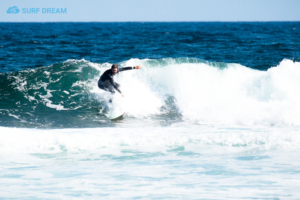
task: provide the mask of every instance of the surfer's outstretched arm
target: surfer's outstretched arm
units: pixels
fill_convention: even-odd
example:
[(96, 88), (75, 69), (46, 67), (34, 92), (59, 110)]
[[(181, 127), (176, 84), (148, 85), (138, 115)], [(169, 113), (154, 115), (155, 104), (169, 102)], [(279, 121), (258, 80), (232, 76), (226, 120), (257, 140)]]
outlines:
[(118, 72), (119, 70), (119, 72), (128, 70), (137, 69), (141, 69), (141, 67), (142, 66), (138, 65), (134, 67), (127, 67), (119, 68)]

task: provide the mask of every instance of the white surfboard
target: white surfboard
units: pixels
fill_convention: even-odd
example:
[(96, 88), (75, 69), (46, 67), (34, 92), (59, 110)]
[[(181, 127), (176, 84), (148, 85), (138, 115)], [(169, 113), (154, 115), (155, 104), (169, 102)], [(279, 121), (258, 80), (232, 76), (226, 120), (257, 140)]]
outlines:
[(107, 105), (108, 107), (108, 112), (109, 113), (105, 114), (107, 118), (112, 120), (115, 119), (116, 119), (122, 116), (125, 112), (122, 101), (122, 97), (120, 96), (114, 96), (111, 103), (110, 100)]
[(113, 109), (107, 114), (106, 115), (107, 118), (112, 120), (115, 119), (116, 119), (122, 116), (122, 115), (126, 112), (120, 109)]

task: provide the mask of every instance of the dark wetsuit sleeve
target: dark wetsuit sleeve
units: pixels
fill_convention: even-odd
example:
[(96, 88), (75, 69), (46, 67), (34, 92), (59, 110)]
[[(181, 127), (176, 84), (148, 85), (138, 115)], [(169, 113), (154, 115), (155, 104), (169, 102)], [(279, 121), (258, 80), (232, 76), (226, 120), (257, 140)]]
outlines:
[(128, 70), (135, 69), (135, 67), (126, 67), (122, 68), (119, 68), (118, 72), (119, 71), (120, 72)]

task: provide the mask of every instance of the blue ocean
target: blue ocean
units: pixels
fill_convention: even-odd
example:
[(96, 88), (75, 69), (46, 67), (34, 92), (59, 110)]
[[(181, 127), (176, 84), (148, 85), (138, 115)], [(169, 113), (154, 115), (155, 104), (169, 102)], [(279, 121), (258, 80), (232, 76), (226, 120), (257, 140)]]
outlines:
[[(0, 23), (0, 199), (266, 199), (300, 199), (300, 22), (226, 22), (116, 23)], [(109, 101), (111, 94), (98, 88), (97, 83), (101, 74), (113, 65), (117, 64), (121, 67), (141, 65), (141, 69), (121, 72), (114, 77), (115, 81), (120, 84), (125, 97), (117, 93), (113, 96), (114, 102), (126, 112), (123, 116), (115, 120), (108, 119), (106, 115), (112, 107)]]

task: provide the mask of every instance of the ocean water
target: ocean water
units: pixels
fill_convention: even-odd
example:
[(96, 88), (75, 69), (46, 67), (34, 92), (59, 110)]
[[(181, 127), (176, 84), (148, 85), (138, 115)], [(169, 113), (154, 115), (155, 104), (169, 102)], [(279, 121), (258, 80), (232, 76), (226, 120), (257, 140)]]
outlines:
[[(187, 23), (0, 23), (0, 195), (0, 199), (300, 199), (300, 26), (300, 22)], [(122, 119), (111, 121), (104, 116), (112, 106), (107, 102), (112, 96), (96, 86), (101, 74), (114, 63), (121, 67), (141, 65), (143, 69), (126, 71), (116, 75), (115, 81), (120, 83), (125, 98), (116, 93), (114, 103), (126, 111)]]

